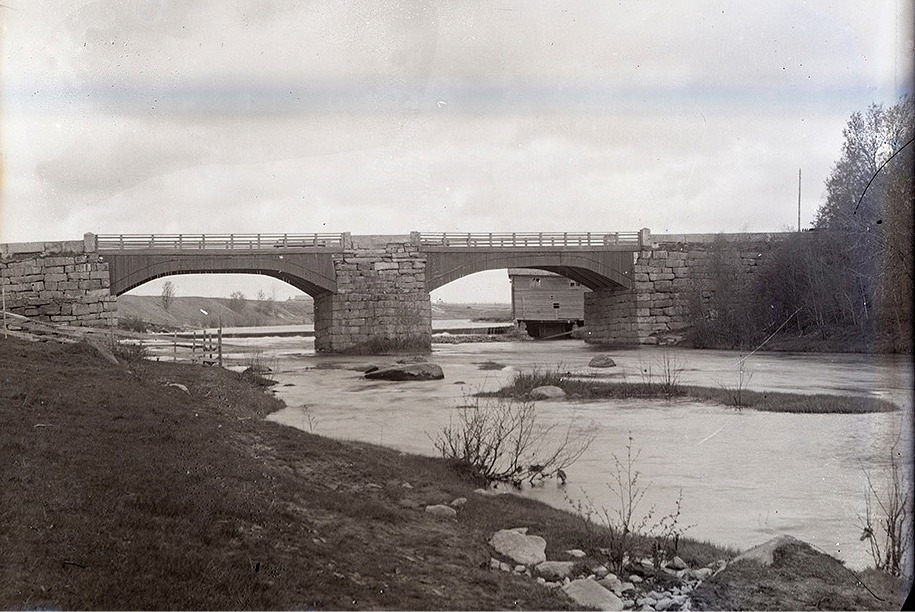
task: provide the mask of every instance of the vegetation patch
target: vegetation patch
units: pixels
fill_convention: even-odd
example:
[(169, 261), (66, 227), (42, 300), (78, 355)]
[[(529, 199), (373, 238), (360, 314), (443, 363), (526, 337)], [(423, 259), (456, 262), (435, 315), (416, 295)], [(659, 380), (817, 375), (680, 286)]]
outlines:
[(748, 409), (770, 412), (805, 413), (844, 413), (853, 414), (897, 411), (898, 407), (894, 403), (880, 398), (842, 395), (814, 394), (810, 395), (768, 391), (764, 392), (730, 387), (715, 388), (680, 384), (667, 378), (637, 382), (598, 381), (582, 378), (571, 372), (564, 372), (560, 369), (523, 371), (517, 372), (511, 382), (499, 390), (479, 393), (481, 397), (497, 397), (528, 400), (532, 390), (541, 386), (556, 386), (564, 390), (569, 398), (584, 400), (613, 399), (690, 399)]
[(499, 371), (507, 367), (503, 364), (491, 361), (484, 361), (476, 364), (479, 370), (486, 371)]

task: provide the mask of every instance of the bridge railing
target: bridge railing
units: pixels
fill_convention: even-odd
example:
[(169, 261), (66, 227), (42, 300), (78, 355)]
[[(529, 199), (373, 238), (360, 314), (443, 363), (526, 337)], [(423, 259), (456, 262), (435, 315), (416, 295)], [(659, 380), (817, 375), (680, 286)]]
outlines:
[(158, 249), (181, 250), (267, 250), (282, 248), (313, 247), (341, 247), (345, 245), (347, 235), (342, 233), (314, 233), (310, 234), (115, 234), (101, 234), (96, 236), (96, 245), (99, 250), (137, 250)]
[(417, 232), (413, 234), (413, 239), (422, 245), (457, 247), (594, 247), (607, 246), (640, 246), (640, 232), (622, 232), (600, 233), (589, 232), (535, 233), (424, 233)]

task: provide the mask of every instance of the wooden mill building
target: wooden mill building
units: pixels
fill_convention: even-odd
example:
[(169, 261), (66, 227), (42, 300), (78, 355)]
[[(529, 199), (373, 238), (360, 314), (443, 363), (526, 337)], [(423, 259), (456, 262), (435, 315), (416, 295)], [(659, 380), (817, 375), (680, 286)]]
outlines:
[(578, 283), (555, 273), (535, 269), (511, 268), (508, 272), (511, 288), (513, 320), (516, 326), (523, 324), (530, 336), (544, 338), (565, 334), (577, 326), (582, 326), (584, 322), (584, 293), (590, 290)]

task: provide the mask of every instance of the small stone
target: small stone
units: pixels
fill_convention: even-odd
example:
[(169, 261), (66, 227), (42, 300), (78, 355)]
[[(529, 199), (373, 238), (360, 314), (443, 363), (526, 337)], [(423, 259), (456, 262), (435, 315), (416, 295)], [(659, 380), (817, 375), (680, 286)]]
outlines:
[(454, 500), (450, 503), (450, 506), (454, 508), (462, 508), (467, 502), (467, 498), (463, 497), (459, 497)]
[(629, 576), (629, 582), (636, 584), (642, 583), (643, 579), (638, 574), (633, 574)]
[(413, 487), (410, 483), (406, 482), (404, 482), (401, 486), (406, 489), (413, 489)]
[(599, 577), (606, 577), (609, 573), (608, 567), (601, 565), (597, 565), (590, 570)]
[(538, 387), (530, 391), (529, 396), (533, 399), (556, 399), (564, 397), (566, 395), (564, 390), (556, 386), (550, 385)]
[(536, 566), (537, 573), (549, 580), (556, 580), (564, 578), (571, 574), (575, 566), (575, 562), (567, 561), (544, 561)]
[(491, 557), (490, 560), (490, 569), (500, 569), (501, 565), (500, 561), (496, 559)]
[(516, 573), (524, 573), (526, 569), (526, 565), (517, 564), (512, 570)]
[(617, 576), (611, 573), (597, 582), (601, 585), (609, 590), (616, 591), (620, 590), (622, 583)]
[(563, 587), (563, 591), (580, 607), (612, 611), (620, 611), (624, 609), (622, 600), (593, 580), (581, 579), (571, 582)]
[(668, 567), (675, 570), (680, 570), (685, 569), (689, 566), (678, 556), (674, 556), (672, 560), (667, 564), (667, 568)]
[(183, 384), (179, 383), (167, 383), (166, 387), (167, 386), (176, 388), (186, 393), (190, 393), (187, 387)]
[(571, 549), (564, 552), (574, 558), (582, 558), (586, 556), (585, 552), (579, 549)]
[(656, 602), (653, 607), (656, 611), (662, 612), (667, 610), (675, 604), (674, 600), (668, 597), (664, 597)]
[(620, 592), (634, 591), (636, 587), (635, 586), (632, 582), (623, 582), (620, 587)]
[(456, 517), (457, 512), (454, 508), (444, 505), (430, 505), (425, 508), (425, 512), (433, 515), (442, 517), (451, 518)]
[(713, 569), (706, 567), (704, 568), (694, 569), (689, 572), (690, 577), (696, 580), (705, 580), (713, 574)]
[(652, 607), (658, 600), (654, 598), (649, 595), (636, 599), (636, 605), (643, 606), (647, 605)]
[(536, 582), (539, 584), (543, 585), (547, 583), (547, 582), (543, 577), (539, 576), (536, 578)]
[(500, 569), (503, 571), (507, 572), (511, 572), (513, 567), (509, 564), (505, 562), (500, 562)]

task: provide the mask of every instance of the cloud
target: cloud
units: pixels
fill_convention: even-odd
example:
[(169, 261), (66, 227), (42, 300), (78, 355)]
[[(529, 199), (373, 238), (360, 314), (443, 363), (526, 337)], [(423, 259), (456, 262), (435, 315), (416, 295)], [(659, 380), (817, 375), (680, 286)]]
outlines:
[(813, 209), (838, 148), (845, 118), (874, 99), (892, 102), (894, 57), (893, 2), (875, 3), (865, 16), (856, 2), (813, 4), (787, 0), (764, 6), (710, 1), (675, 7), (659, 3), (385, 2), (262, 2), (255, 10), (217, 2), (99, 0), (95, 2), (38, 2), (21, 5), (5, 31), (3, 146), (8, 159), (1, 237), (98, 231), (269, 231), (292, 226), (300, 232), (323, 228), (366, 233), (424, 230), (578, 230), (587, 227), (684, 231), (775, 229), (796, 220), (793, 212), (771, 214), (796, 201), (796, 169), (805, 168), (805, 209)]

